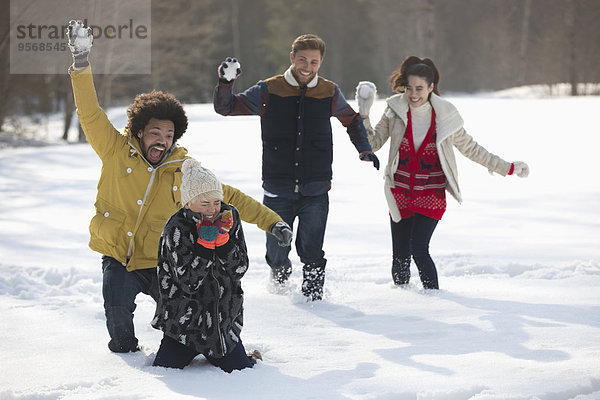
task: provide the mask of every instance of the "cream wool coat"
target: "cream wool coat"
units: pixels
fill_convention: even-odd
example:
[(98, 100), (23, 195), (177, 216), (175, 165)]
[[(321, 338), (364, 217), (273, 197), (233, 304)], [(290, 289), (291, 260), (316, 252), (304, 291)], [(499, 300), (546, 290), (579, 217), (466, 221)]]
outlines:
[[(458, 173), (454, 150), (454, 146), (466, 157), (503, 176), (507, 175), (511, 167), (510, 163), (489, 152), (466, 133), (463, 127), (463, 120), (455, 107), (451, 103), (432, 93), (430, 98), (430, 102), (436, 114), (436, 143), (441, 165), (447, 180), (446, 190), (460, 203), (462, 199), (458, 181)], [(409, 105), (403, 94), (399, 94), (386, 99), (387, 106), (381, 119), (374, 129), (373, 128), (368, 117), (363, 121), (368, 134), (368, 138), (373, 150), (377, 151), (391, 138), (388, 163), (384, 171), (384, 190), (391, 216), (394, 222), (401, 221), (401, 216), (391, 190), (394, 186), (394, 175), (397, 170), (399, 162), (399, 148), (406, 130)]]
[[(70, 71), (78, 117), (89, 143), (102, 161), (102, 166), (95, 206), (95, 215), (90, 222), (90, 249), (114, 258), (126, 266), (129, 271), (137, 269), (156, 268), (159, 239), (167, 220), (182, 207), (180, 190), (182, 178), (181, 166), (188, 154), (185, 148), (174, 145), (167, 157), (161, 164), (155, 167), (148, 163), (141, 153), (138, 140), (121, 133), (115, 129), (98, 103), (90, 66), (80, 71)], [(223, 185), (224, 202), (234, 205), (238, 209), (243, 220), (257, 225), (268, 233), (275, 223), (282, 220), (277, 214), (232, 186)]]

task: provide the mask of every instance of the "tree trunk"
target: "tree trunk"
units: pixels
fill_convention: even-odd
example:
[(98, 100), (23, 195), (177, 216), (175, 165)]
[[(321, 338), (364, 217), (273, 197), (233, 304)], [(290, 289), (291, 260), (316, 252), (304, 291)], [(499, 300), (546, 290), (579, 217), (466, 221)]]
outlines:
[(568, 49), (567, 69), (568, 75), (568, 80), (571, 86), (571, 96), (578, 96), (577, 80), (576, 47), (576, 30), (577, 26), (576, 15), (576, 4), (574, 0), (568, 0), (566, 6), (565, 24), (566, 24), (568, 39), (567, 43)]
[(521, 67), (519, 70), (518, 83), (519, 86), (525, 85), (526, 81), (527, 63), (528, 55), (529, 30), (531, 11), (531, 6), (532, 0), (525, 0), (523, 3), (523, 11), (521, 25), (521, 35), (520, 42), (519, 55)]
[[(336, 51), (326, 52), (324, 63), (325, 61), (328, 65), (332, 80), (333, 80), (341, 87), (345, 86), (343, 51)], [(344, 23), (341, 18), (333, 17), (330, 22), (332, 26), (331, 33), (333, 34), (327, 40), (326, 46), (330, 49), (342, 49), (343, 47), (345, 29), (343, 25)], [(334, 1), (330, 0), (326, 2), (330, 6), (327, 12), (332, 16), (338, 15), (340, 9), (343, 9), (343, 5), (337, 0)]]
[(424, 20), (426, 29), (424, 39), (424, 53), (423, 55), (432, 59), (435, 60), (435, 11), (434, 0), (426, 0), (425, 7), (425, 13)]
[(112, 86), (114, 75), (112, 74), (105, 74), (102, 78), (102, 84), (99, 93), (98, 92), (99, 97), (99, 101), (102, 107), (108, 108), (112, 101)]
[(65, 141), (68, 141), (68, 137), (69, 129), (71, 125), (75, 108), (73, 94), (71, 91), (67, 90), (64, 93), (64, 104), (63, 102), (64, 110), (64, 127), (62, 139)]
[[(239, 0), (231, 0), (231, 21), (232, 37), (233, 57), (240, 57), (241, 53), (240, 40), (240, 35), (239, 12)], [(236, 80), (237, 87), (242, 88), (246, 88), (243, 75), (240, 75)]]
[(9, 96), (9, 74), (10, 70), (9, 37), (10, 30), (8, 21), (9, 17), (9, 12), (6, 15), (2, 17), (3, 22), (2, 25), (2, 29), (0, 32), (0, 132), (2, 129), (3, 123), (6, 116), (6, 107)]
[(87, 142), (87, 140), (85, 136), (84, 132), (80, 124), (77, 125), (79, 125), (79, 129), (78, 142), (83, 143)]

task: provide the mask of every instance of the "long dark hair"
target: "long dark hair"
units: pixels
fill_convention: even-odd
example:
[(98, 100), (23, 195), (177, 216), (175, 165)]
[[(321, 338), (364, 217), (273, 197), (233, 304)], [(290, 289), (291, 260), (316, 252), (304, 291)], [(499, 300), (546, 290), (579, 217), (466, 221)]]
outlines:
[(408, 77), (412, 75), (421, 77), (426, 80), (429, 87), (433, 82), (433, 93), (440, 96), (439, 89), (440, 74), (437, 68), (431, 59), (427, 58), (421, 58), (414, 56), (407, 56), (400, 66), (390, 75), (389, 82), (394, 92), (399, 93), (404, 93), (408, 81)]

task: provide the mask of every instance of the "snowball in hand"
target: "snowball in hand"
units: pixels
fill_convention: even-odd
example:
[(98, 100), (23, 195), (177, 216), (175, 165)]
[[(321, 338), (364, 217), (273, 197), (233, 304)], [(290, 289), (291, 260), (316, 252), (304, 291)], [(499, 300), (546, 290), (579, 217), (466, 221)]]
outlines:
[(372, 95), (373, 91), (373, 90), (370, 86), (366, 85), (361, 85), (359, 89), (359, 96), (365, 99), (367, 99)]
[(84, 27), (79, 21), (73, 25), (73, 36), (70, 41), (70, 45), (72, 46), (72, 50), (81, 52), (85, 51), (89, 51), (92, 45), (93, 37), (91, 34), (89, 34), (88, 28)]
[(223, 64), (223, 69), (222, 67), (223, 74), (223, 78), (224, 78), (229, 81), (230, 81), (236, 78), (240, 69), (240, 64), (236, 58), (227, 58), (227, 59)]
[(92, 42), (92, 37), (90, 36), (77, 36), (74, 44), (75, 48), (79, 51), (84, 51), (88, 50), (91, 46)]

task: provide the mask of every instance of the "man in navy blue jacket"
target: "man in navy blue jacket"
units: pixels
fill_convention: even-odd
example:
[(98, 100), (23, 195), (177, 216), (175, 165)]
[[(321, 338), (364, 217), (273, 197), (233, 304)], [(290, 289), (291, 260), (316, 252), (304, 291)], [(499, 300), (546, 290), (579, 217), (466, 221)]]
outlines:
[[(331, 117), (335, 116), (345, 127), (362, 160), (371, 161), (379, 169), (379, 161), (372, 151), (360, 115), (352, 109), (335, 83), (317, 75), (325, 53), (325, 42), (316, 35), (306, 34), (298, 37), (293, 43), (290, 55), (291, 65), (284, 73), (259, 82), (242, 93), (234, 95), (232, 91), (235, 78), (240, 73), (239, 64), (236, 59), (229, 59), (219, 67), (219, 82), (215, 90), (213, 100), (215, 111), (222, 115), (260, 115), (261, 121), (263, 147), (262, 166), (262, 176), (264, 192), (263, 203), (281, 216), (293, 230), (294, 219), (299, 218), (296, 239), (296, 250), (304, 266), (302, 293), (311, 300), (322, 300), (326, 260), (322, 249), (329, 207), (328, 191), (331, 187), (333, 155)], [(283, 285), (293, 270), (289, 256), (291, 248), (278, 246), (277, 241), (267, 235), (266, 248), (266, 260), (271, 268), (274, 281)]]

